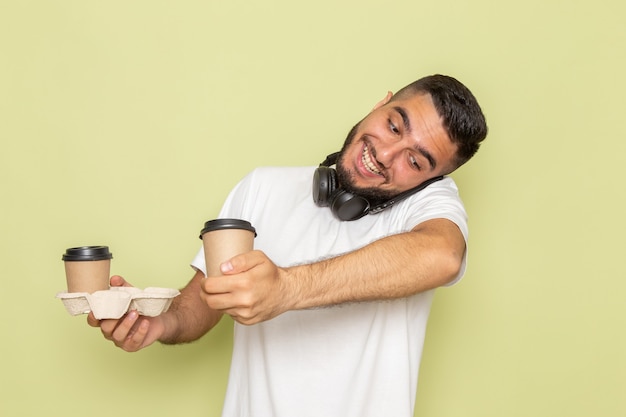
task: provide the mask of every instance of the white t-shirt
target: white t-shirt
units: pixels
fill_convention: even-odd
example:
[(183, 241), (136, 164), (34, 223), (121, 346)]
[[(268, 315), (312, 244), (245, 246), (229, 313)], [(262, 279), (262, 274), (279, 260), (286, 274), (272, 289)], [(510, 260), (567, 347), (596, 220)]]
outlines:
[[(389, 301), (355, 303), (323, 308), (287, 312), (271, 320), (250, 327), (235, 323), (233, 356), (223, 413), (224, 417), (322, 417), (413, 416), (419, 366), (427, 321), (434, 290), (405, 298)], [(382, 237), (411, 230), (421, 222), (435, 218), (446, 218), (457, 224), (467, 241), (467, 218), (454, 181), (447, 177), (379, 214), (366, 216), (356, 221), (343, 222), (336, 219), (328, 208), (320, 208), (313, 203), (311, 188), (315, 167), (271, 168), (255, 169), (234, 188), (224, 205), (219, 218), (238, 218), (250, 221), (257, 231), (254, 248), (264, 251), (279, 267), (312, 262), (354, 250)], [(205, 272), (204, 255), (201, 248), (191, 265)], [(465, 259), (461, 272), (455, 281), (461, 277), (465, 269)]]

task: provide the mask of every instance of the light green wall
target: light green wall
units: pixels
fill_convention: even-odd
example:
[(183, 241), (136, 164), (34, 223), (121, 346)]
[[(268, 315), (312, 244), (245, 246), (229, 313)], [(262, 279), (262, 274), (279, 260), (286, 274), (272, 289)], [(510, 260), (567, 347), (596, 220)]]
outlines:
[(417, 397), (417, 415), (435, 417), (626, 416), (626, 360), (623, 256), (626, 206), (621, 181), (624, 177), (626, 70), (626, 8), (620, 0), (576, 1), (329, 1), (35, 1), (3, 1), (0, 5), (0, 179), (1, 183), (0, 262), (2, 266), (0, 416), (132, 416), (217, 416), (224, 393), (230, 352), (231, 323), (227, 321), (198, 343), (176, 347), (155, 346), (137, 355), (118, 351), (80, 317), (69, 317), (54, 295), (65, 287), (61, 254), (67, 246), (108, 243), (114, 253), (113, 270), (138, 286), (182, 286), (193, 274), (188, 264), (200, 244), (197, 235), (203, 221), (215, 216), (228, 190), (248, 171), (258, 165), (312, 165), (338, 147), (348, 129), (390, 90), (396, 90), (417, 77), (436, 72), (451, 74), (466, 82), (483, 104), (492, 130), (479, 155), (455, 174), (471, 218), (470, 270), (461, 284), (438, 292), (431, 318)]

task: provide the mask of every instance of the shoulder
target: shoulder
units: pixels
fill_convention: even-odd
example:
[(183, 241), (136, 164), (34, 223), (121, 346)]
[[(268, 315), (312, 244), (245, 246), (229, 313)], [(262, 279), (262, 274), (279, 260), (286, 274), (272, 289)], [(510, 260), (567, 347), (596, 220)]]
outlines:
[(246, 202), (255, 201), (259, 202), (274, 199), (283, 199), (287, 196), (298, 195), (304, 192), (311, 196), (311, 187), (314, 167), (258, 167), (249, 172), (233, 189), (229, 196), (229, 200), (233, 200), (237, 204), (242, 204)]
[(443, 193), (448, 194), (452, 196), (458, 196), (459, 192), (458, 187), (453, 178), (448, 176), (444, 176), (440, 181), (437, 181), (431, 184), (422, 191), (424, 191), (423, 195), (427, 196), (430, 194)]
[(432, 183), (425, 188), (407, 198), (399, 203), (413, 208), (414, 211), (417, 207), (422, 208), (426, 205), (433, 203), (458, 202), (462, 204), (457, 185), (452, 178), (447, 176), (442, 179)]
[(315, 167), (273, 167), (259, 167), (254, 169), (245, 176), (240, 183), (238, 187), (251, 187), (257, 190), (265, 189), (272, 190), (279, 188), (287, 190), (294, 189), (301, 189), (305, 188), (310, 190), (311, 186)]
[(459, 226), (465, 236), (467, 236), (467, 215), (456, 184), (452, 178), (445, 176), (442, 180), (432, 183), (424, 189), (400, 202), (392, 209), (387, 214), (390, 222), (399, 222), (405, 230), (410, 230), (419, 224), (428, 220), (442, 218), (450, 220)]
[(281, 167), (267, 166), (265, 167), (258, 167), (252, 170), (244, 179), (256, 180), (263, 179), (278, 179), (284, 181), (282, 182), (297, 180), (303, 178), (312, 179), (312, 175), (315, 167)]

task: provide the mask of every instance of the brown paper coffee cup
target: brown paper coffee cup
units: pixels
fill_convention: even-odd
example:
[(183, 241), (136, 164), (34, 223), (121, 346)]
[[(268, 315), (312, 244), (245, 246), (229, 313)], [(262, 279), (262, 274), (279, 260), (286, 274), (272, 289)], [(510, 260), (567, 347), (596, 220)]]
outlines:
[(203, 244), (207, 272), (207, 276), (221, 276), (220, 264), (236, 255), (244, 253), (253, 250), (256, 231), (248, 221), (237, 219), (214, 219), (206, 222), (200, 234)]
[(80, 292), (93, 293), (97, 291), (109, 289), (110, 267), (112, 256), (107, 246), (82, 246), (84, 247), (68, 248), (63, 256), (65, 267), (67, 286), (67, 291), (70, 293)]

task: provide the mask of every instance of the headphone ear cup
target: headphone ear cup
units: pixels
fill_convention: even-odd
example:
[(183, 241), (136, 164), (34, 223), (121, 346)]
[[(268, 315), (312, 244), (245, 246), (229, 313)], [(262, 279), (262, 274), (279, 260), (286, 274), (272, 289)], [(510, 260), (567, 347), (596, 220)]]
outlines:
[(323, 166), (319, 166), (314, 173), (312, 191), (315, 204), (321, 207), (325, 207), (329, 206), (333, 194), (337, 188), (337, 175), (335, 169)]
[(330, 208), (334, 215), (342, 221), (350, 221), (359, 219), (368, 213), (370, 208), (370, 204), (369, 201), (362, 197), (350, 193), (344, 190), (340, 189), (332, 196), (332, 200), (330, 203)]
[(312, 191), (314, 203), (321, 207), (329, 207), (334, 215), (342, 221), (347, 221), (356, 220), (362, 217), (369, 212), (370, 207), (370, 203), (362, 197), (354, 195), (349, 192), (339, 188), (336, 170), (329, 167), (319, 166), (314, 173)]

